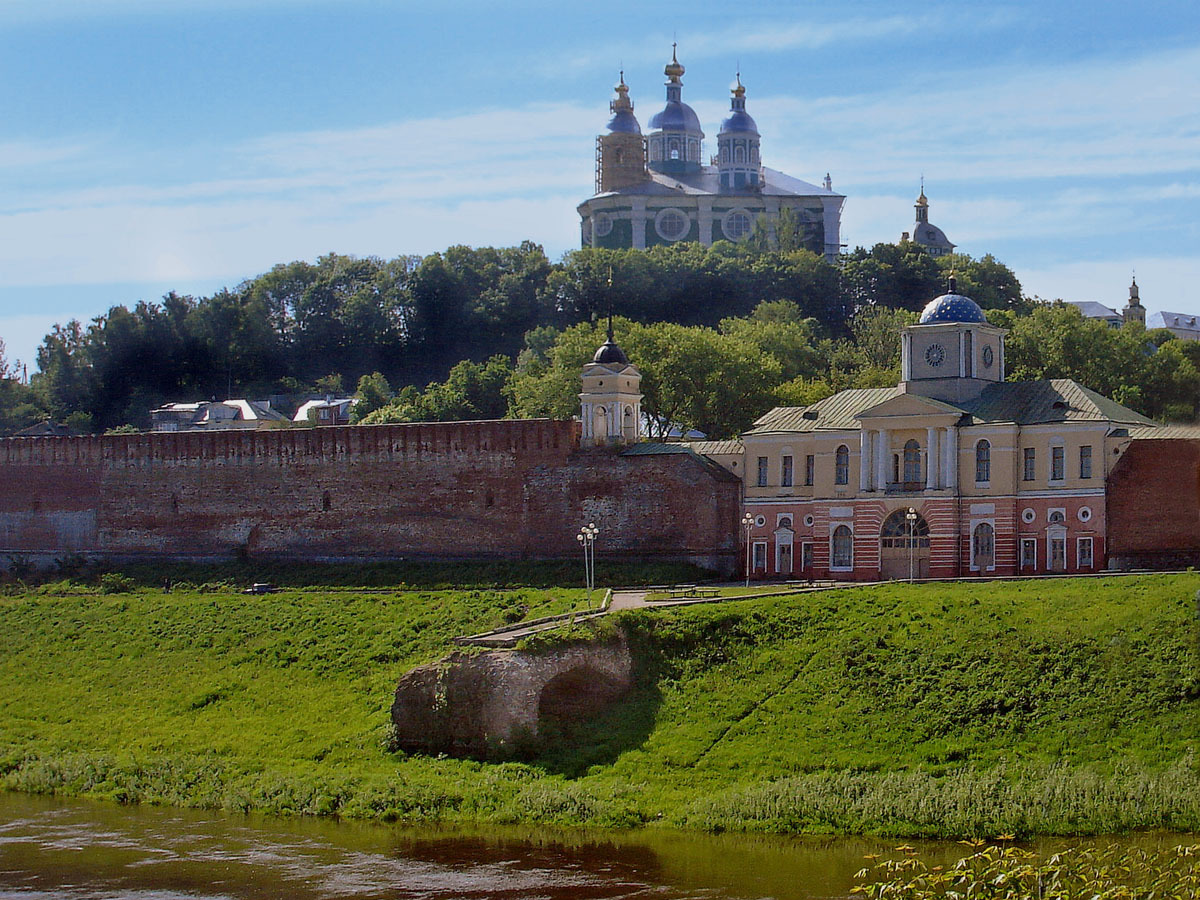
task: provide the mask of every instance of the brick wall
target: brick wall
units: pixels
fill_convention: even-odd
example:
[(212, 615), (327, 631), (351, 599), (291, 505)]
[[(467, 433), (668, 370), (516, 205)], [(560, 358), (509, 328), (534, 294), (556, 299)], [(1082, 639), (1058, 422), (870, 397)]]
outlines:
[(574, 535), (585, 521), (595, 521), (602, 529), (600, 552), (623, 551), (647, 557), (698, 558), (710, 564), (724, 556), (734, 557), (740, 485), (718, 479), (696, 459), (684, 455), (623, 457), (611, 450), (579, 451), (577, 425), (568, 421), (508, 421), (340, 427), (273, 431), (130, 435), (83, 438), (8, 439), (0, 442), (0, 550), (31, 553), (84, 552), (117, 556), (225, 557), (236, 553), (304, 558), (487, 557), (563, 558), (579, 551)]
[(1132, 441), (1110, 474), (1107, 484), (1108, 544), (1110, 560), (1116, 568), (1177, 567), (1200, 564), (1200, 441), (1171, 439)]

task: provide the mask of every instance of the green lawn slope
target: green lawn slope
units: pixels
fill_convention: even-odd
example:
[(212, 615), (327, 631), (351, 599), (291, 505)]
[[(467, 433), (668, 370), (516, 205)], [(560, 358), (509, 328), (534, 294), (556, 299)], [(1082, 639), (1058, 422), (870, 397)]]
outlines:
[[(59, 584), (0, 598), (0, 779), (10, 789), (85, 794), (122, 800), (398, 819), (627, 825), (658, 823), (687, 828), (943, 835), (1106, 832), (1140, 828), (1200, 829), (1200, 767), (1191, 755), (1200, 733), (1199, 575), (1188, 574), (860, 588), (610, 616), (597, 637), (623, 631), (637, 656), (638, 684), (631, 696), (592, 722), (566, 726), (518, 761), (488, 763), (387, 753), (388, 708), (396, 681), (410, 666), (441, 657), (451, 636), (578, 604), (580, 592), (548, 589), (380, 592), (295, 590), (259, 597), (196, 589), (101, 594)], [(587, 639), (576, 631), (543, 641)]]

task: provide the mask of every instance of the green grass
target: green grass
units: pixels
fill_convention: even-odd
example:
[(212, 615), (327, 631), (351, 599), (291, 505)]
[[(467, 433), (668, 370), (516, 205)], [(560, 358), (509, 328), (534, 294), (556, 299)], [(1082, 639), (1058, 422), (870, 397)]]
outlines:
[(1200, 767), (1191, 754), (1200, 736), (1200, 652), (1196, 600), (1200, 576), (1188, 575), (860, 588), (619, 614), (602, 626), (626, 630), (639, 662), (638, 686), (625, 702), (537, 749), (525, 762), (487, 763), (386, 753), (388, 712), (397, 678), (411, 666), (441, 657), (451, 636), (566, 609), (582, 600), (580, 590), (360, 592), (295, 589), (260, 597), (209, 589), (100, 594), (99, 589), (60, 582), (0, 599), (0, 777), (7, 788), (97, 795), (122, 800), (400, 819), (622, 825), (658, 822), (684, 828), (943, 835), (1094, 833), (1153, 827), (1200, 829)]

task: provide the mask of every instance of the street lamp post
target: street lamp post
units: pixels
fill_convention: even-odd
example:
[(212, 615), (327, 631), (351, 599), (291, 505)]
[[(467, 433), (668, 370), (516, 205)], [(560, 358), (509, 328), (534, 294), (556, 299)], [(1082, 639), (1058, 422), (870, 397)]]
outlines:
[(590, 611), (591, 594), (595, 586), (595, 541), (600, 531), (594, 523), (589, 523), (581, 528), (577, 536), (577, 540), (583, 549), (585, 566), (585, 581), (587, 592), (587, 606)]
[(906, 512), (905, 517), (908, 527), (909, 570), (910, 568), (909, 577), (910, 585), (914, 580), (914, 553), (915, 531), (915, 525), (917, 518), (917, 514), (915, 509), (911, 507)]
[(742, 518), (741, 523), (745, 530), (746, 538), (746, 555), (745, 578), (745, 585), (748, 589), (751, 570), (751, 531), (754, 521), (753, 516), (747, 512)]

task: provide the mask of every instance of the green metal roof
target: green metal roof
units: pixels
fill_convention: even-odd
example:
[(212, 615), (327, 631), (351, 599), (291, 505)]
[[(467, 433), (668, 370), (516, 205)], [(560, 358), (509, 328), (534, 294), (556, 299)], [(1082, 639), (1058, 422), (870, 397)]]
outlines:
[(1129, 429), (1129, 436), (1134, 440), (1162, 439), (1175, 440), (1195, 440), (1200, 441), (1200, 425), (1160, 425), (1152, 427), (1141, 427)]
[(684, 455), (689, 456), (709, 472), (715, 478), (722, 481), (741, 481), (740, 477), (732, 473), (708, 457), (695, 452), (689, 444), (681, 443), (639, 442), (620, 452), (622, 456)]
[[(958, 404), (935, 401), (950, 410), (959, 409), (970, 418), (963, 425), (998, 423), (1026, 425), (1082, 421), (1106, 421), (1139, 426), (1155, 426), (1153, 421), (1069, 379), (1054, 379), (1028, 382), (1001, 382), (988, 385), (977, 399)], [(759, 434), (857, 430), (860, 426), (857, 416), (872, 407), (903, 394), (901, 387), (845, 390), (808, 407), (776, 407), (759, 419), (746, 434)]]
[(720, 455), (737, 454), (743, 452), (744, 446), (740, 440), (731, 440), (691, 441), (687, 443), (695, 452), (706, 455)]
[(978, 399), (960, 405), (971, 417), (970, 424), (1009, 422), (1021, 425), (1044, 424), (1059, 422), (1108, 421), (1119, 423), (1154, 426), (1153, 421), (1069, 379), (1054, 379), (1022, 382), (1004, 382), (988, 385)]
[(862, 411), (899, 395), (903, 392), (898, 386), (886, 388), (844, 390), (807, 407), (776, 407), (760, 418), (746, 434), (760, 434), (778, 432), (809, 432), (821, 430), (856, 430), (860, 427), (856, 417)]

